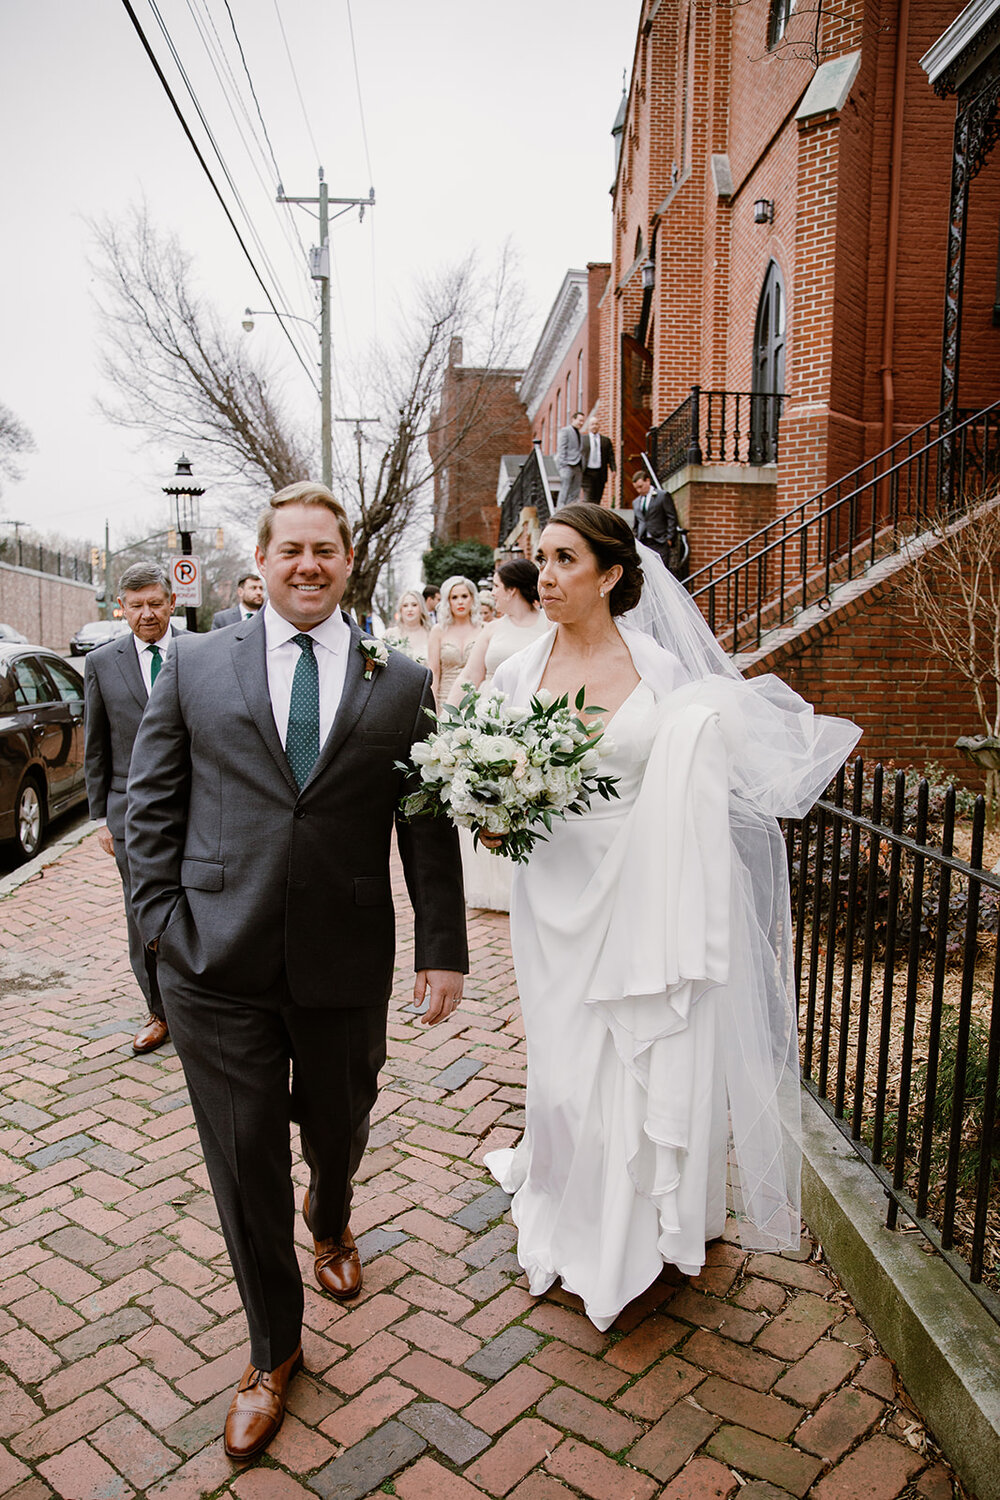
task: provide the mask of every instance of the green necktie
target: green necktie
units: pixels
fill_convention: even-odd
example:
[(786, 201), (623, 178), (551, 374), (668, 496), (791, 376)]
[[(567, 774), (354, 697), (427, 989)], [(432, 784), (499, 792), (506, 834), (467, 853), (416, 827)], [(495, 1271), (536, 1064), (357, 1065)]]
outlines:
[(300, 655), (295, 668), (291, 691), (285, 748), (290, 767), (300, 789), (305, 784), (319, 755), (320, 746), (319, 725), (319, 675), (312, 637), (303, 633), (299, 633), (291, 638), (300, 648)]
[(163, 661), (159, 646), (155, 643), (146, 647), (152, 656), (151, 671), (151, 686), (155, 681), (160, 670), (163, 664)]

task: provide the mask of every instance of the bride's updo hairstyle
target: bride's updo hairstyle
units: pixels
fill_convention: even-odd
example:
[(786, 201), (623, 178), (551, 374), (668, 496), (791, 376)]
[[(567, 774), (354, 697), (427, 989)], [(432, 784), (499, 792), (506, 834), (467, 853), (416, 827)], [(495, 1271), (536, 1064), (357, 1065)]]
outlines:
[(611, 590), (608, 600), (611, 616), (626, 614), (638, 604), (642, 592), (643, 577), (632, 529), (620, 512), (591, 502), (574, 502), (555, 510), (547, 524), (565, 525), (577, 532), (584, 540), (595, 558), (599, 569), (604, 573), (616, 565), (622, 567), (622, 576)]
[(538, 603), (539, 598), (538, 587), (538, 569), (535, 563), (527, 559), (515, 558), (497, 564), (496, 573), (505, 587), (509, 589), (516, 589), (527, 603), (532, 606)]

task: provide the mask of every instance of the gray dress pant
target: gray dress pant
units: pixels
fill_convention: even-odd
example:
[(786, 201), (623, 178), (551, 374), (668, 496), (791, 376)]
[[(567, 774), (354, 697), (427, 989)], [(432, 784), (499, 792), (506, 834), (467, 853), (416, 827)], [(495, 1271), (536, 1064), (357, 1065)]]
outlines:
[(298, 1122), (303, 1155), (310, 1169), (310, 1223), (316, 1239), (339, 1238), (350, 1217), (351, 1182), (367, 1143), (370, 1111), (377, 1096), (378, 1072), (385, 1060), (387, 1005), (309, 1008), (292, 1004), (285, 987), (246, 997), (202, 990), (160, 958), (159, 975), (171, 1037), (182, 1062), (216, 1204), (249, 1327), (251, 1363), (270, 1372), (293, 1354), (302, 1335), (303, 1285), (294, 1247), (294, 1214), (290, 1126)]
[(157, 957), (148, 950), (143, 942), (133, 915), (130, 894), (130, 879), (126, 856), (124, 840), (115, 838), (114, 843), (116, 864), (122, 881), (127, 927), (130, 965), (151, 1013), (164, 1019), (164, 1011), (157, 978)]

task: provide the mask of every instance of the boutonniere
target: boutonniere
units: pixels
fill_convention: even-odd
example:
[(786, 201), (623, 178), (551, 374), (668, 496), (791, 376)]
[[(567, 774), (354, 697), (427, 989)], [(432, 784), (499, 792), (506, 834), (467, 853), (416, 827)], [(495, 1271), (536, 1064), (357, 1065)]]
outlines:
[(359, 648), (364, 659), (364, 677), (370, 680), (376, 667), (381, 668), (387, 664), (389, 655), (388, 649), (382, 641), (364, 637), (359, 642)]

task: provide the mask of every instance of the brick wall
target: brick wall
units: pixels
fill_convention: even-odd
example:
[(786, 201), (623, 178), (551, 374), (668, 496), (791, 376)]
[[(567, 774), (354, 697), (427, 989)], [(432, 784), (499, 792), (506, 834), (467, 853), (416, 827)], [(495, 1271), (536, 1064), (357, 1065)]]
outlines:
[(31, 642), (66, 652), (70, 638), (82, 624), (99, 618), (92, 585), (64, 579), (0, 562), (0, 620), (25, 634)]
[(975, 791), (982, 790), (985, 776), (953, 747), (958, 736), (983, 733), (970, 689), (928, 651), (926, 631), (911, 605), (907, 585), (910, 568), (902, 563), (892, 576), (831, 611), (800, 636), (756, 660), (745, 675), (774, 672), (814, 705), (817, 712), (851, 718), (864, 729), (857, 752), (873, 765), (879, 761), (921, 767), (934, 760), (946, 768), (951, 779)]

